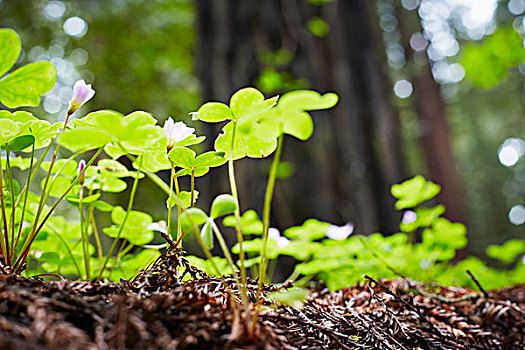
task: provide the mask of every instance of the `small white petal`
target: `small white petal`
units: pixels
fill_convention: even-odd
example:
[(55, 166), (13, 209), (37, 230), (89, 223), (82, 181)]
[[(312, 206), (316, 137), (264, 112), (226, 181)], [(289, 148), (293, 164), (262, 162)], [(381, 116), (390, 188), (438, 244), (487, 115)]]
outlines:
[(168, 142), (168, 149), (173, 148), (176, 143), (182, 141), (187, 138), (194, 133), (195, 129), (187, 127), (184, 122), (174, 122), (171, 116), (165, 123), (163, 129)]
[(338, 240), (343, 240), (347, 238), (347, 237), (351, 235), (354, 229), (354, 225), (351, 223), (347, 223), (347, 224), (343, 226), (339, 226), (333, 225), (328, 228), (326, 232), (326, 236), (331, 239)]
[(408, 210), (407, 212), (406, 210), (403, 216), (402, 221), (405, 224), (409, 224), (415, 222), (417, 218), (417, 214), (413, 211)]
[(269, 228), (268, 233), (268, 238), (276, 240), (278, 240), (280, 236), (280, 234), (279, 229), (271, 227), (273, 228)]
[(160, 220), (162, 221), (151, 223), (147, 226), (148, 231), (149, 230), (158, 231), (162, 233), (167, 233), (167, 228), (166, 223), (164, 220)]
[(289, 243), (289, 239), (285, 237), (281, 236), (277, 238), (277, 246), (280, 248), (286, 247)]

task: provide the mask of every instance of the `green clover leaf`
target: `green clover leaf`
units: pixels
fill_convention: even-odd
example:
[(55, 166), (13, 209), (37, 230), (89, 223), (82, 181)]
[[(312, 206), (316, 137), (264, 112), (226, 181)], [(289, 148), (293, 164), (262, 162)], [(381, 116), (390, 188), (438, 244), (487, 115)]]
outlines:
[(228, 194), (221, 194), (215, 198), (212, 204), (210, 212), (210, 218), (215, 219), (224, 215), (234, 213), (238, 206), (237, 202), (232, 195)]
[[(47, 146), (58, 133), (63, 124), (62, 122), (51, 124), (48, 121), (40, 120), (32, 115), (31, 113), (23, 111), (10, 112), (3, 109), (0, 113), (0, 119), (7, 119), (16, 123), (19, 128), (19, 135), (16, 137), (23, 135), (32, 135), (34, 138), (35, 149), (38, 149)], [(32, 143), (28, 143), (28, 146), (24, 149), (17, 149), (20, 151), (30, 152)], [(26, 142), (30, 139), (25, 137)]]
[(72, 121), (71, 124), (60, 138), (60, 144), (74, 152), (98, 148), (108, 144), (113, 144), (111, 155), (114, 158), (120, 154), (116, 149), (120, 143), (127, 151), (133, 154), (140, 154), (145, 151), (162, 150), (166, 150), (166, 140), (162, 128), (156, 124), (157, 120), (148, 113), (141, 111), (134, 112), (125, 116), (118, 112), (107, 110), (103, 110), (90, 113), (83, 118)]
[[(247, 210), (241, 217), (241, 225), (243, 234), (247, 235), (256, 234), (262, 234), (263, 224), (254, 210)], [(236, 220), (233, 215), (226, 217), (223, 221), (223, 225), (231, 227), (236, 227)]]
[(391, 191), (392, 195), (398, 199), (394, 206), (399, 210), (409, 208), (414, 208), (423, 202), (436, 196), (440, 191), (440, 186), (430, 181), (426, 181), (424, 177), (420, 175), (418, 175), (402, 183), (392, 186)]
[[(57, 75), (55, 67), (49, 62), (42, 61), (28, 64), (17, 69), (0, 80), (0, 101), (9, 108), (14, 108), (22, 106), (38, 106), (40, 102), (40, 96), (52, 89), (56, 81)], [(21, 52), (21, 42), (17, 33), (11, 29), (0, 29), (0, 77), (10, 70), (16, 62)]]
[[(149, 243), (153, 238), (153, 232), (148, 229), (148, 225), (152, 223), (153, 219), (150, 215), (143, 212), (131, 210), (122, 230), (121, 237), (126, 239), (131, 243), (135, 245), (143, 245)], [(120, 206), (115, 206), (111, 215), (112, 220), (115, 225), (103, 229), (104, 233), (111, 237), (116, 238), (122, 223), (127, 212)]]

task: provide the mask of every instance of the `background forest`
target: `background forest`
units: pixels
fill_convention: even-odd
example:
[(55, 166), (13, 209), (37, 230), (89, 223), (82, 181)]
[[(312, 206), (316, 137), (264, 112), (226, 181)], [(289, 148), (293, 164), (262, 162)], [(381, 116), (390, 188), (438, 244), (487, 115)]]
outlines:
[[(447, 206), (446, 218), (467, 224), (470, 239), (469, 252), (484, 258), (486, 245), (524, 237), (525, 207), (525, 163), (520, 159), (525, 153), (524, 124), (525, 50), (523, 46), (525, 0), (331, 0), (177, 0), (82, 0), (60, 1), (28, 0), (0, 0), (0, 26), (16, 29), (24, 44), (19, 63), (50, 59), (58, 71), (57, 83), (33, 112), (54, 122), (64, 115), (75, 81), (82, 78), (95, 87), (97, 94), (84, 111), (111, 108), (126, 114), (136, 110), (146, 110), (162, 121), (171, 116), (199, 129), (197, 133), (211, 135), (202, 147), (209, 150), (219, 129), (214, 125), (192, 125), (187, 114), (208, 100), (227, 101), (233, 90), (252, 85), (271, 96), (303, 87), (338, 93), (341, 102), (331, 111), (314, 113), (316, 130), (309, 144), (287, 138), (273, 210), (272, 225), (281, 229), (300, 223), (310, 217), (339, 224), (353, 223), (358, 233), (397, 232), (402, 213), (395, 210), (389, 187), (419, 173), (443, 187), (438, 202)], [(261, 210), (269, 160), (255, 162), (248, 158), (238, 163), (240, 197), (243, 208)], [(226, 169), (220, 168), (199, 182), (199, 204), (207, 208), (212, 197), (227, 190)], [(151, 213), (156, 221), (165, 217), (161, 191), (152, 185), (140, 188), (136, 208)]]

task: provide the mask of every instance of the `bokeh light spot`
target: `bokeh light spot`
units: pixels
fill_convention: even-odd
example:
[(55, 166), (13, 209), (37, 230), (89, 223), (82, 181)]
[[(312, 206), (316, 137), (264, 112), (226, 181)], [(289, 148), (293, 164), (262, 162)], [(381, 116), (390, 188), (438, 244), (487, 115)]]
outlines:
[(520, 225), (524, 223), (525, 223), (525, 208), (521, 205), (516, 205), (511, 208), (508, 215), (509, 219), (509, 220), (512, 224), (516, 225)]
[(508, 167), (513, 166), (517, 163), (521, 156), (523, 156), (523, 152), (525, 149), (523, 140), (515, 138), (510, 138), (505, 140), (503, 144), (500, 147), (498, 151), (498, 157), (501, 164)]
[(425, 38), (424, 34), (420, 33), (415, 33), (411, 36), (410, 40), (410, 44), (413, 50), (416, 51), (421, 51), (425, 49), (427, 47), (428, 43), (427, 39)]
[(49, 20), (56, 20), (60, 18), (64, 15), (66, 8), (65, 4), (61, 1), (51, 1), (44, 7), (43, 11), (44, 17)]
[(394, 91), (396, 95), (400, 98), (407, 98), (412, 95), (413, 89), (412, 84), (408, 81), (404, 79), (397, 81), (394, 86)]
[(518, 15), (522, 14), (525, 10), (525, 0), (510, 0), (507, 6), (510, 13), (514, 15)]
[(59, 112), (62, 106), (61, 100), (56, 96), (54, 95), (49, 95), (45, 98), (43, 105), (46, 112), (51, 114)]
[(402, 0), (402, 5), (405, 9), (410, 10), (415, 10), (419, 5), (420, 0)]
[(75, 16), (76, 17), (71, 17), (67, 19), (64, 23), (63, 28), (66, 34), (70, 36), (77, 37), (82, 37), (87, 31), (87, 24), (82, 18)]

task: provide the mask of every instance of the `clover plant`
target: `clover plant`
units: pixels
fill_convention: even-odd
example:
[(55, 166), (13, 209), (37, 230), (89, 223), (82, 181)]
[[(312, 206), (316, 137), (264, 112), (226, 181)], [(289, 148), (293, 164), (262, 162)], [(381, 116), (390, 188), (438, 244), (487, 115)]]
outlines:
[[(285, 134), (305, 141), (313, 134), (313, 122), (309, 112), (332, 108), (339, 100), (335, 93), (320, 94), (314, 91), (300, 90), (269, 98), (250, 86), (234, 93), (228, 103), (207, 102), (192, 114), (193, 122), (224, 123), (212, 149), (198, 154), (192, 147), (205, 139), (184, 123), (168, 118), (162, 128), (149, 112), (136, 111), (126, 115), (109, 109), (95, 111), (73, 119), (79, 108), (95, 96), (92, 87), (81, 80), (75, 84), (64, 122), (50, 123), (26, 111), (0, 110), (0, 145), (2, 152), (0, 167), (0, 267), (3, 273), (26, 273), (30, 275), (59, 275), (88, 280), (117, 280), (131, 277), (157, 258), (163, 251), (182, 247), (184, 237), (192, 233), (203, 250), (206, 260), (190, 256), (189, 261), (214, 275), (232, 274), (247, 316), (251, 308), (246, 287), (247, 267), (260, 280), (255, 305), (260, 305), (262, 283), (271, 281), (271, 274), (280, 256), (292, 256), (298, 263), (290, 279), (300, 284), (316, 277), (322, 280), (332, 289), (346, 287), (365, 273), (383, 277), (404, 276), (421, 279), (469, 284), (463, 272), (467, 268), (474, 271), (482, 279), (498, 275), (495, 284), (521, 281), (525, 268), (519, 261), (525, 250), (524, 241), (512, 240), (501, 246), (490, 245), (486, 254), (507, 264), (515, 264), (515, 271), (497, 272), (475, 258), (469, 258), (452, 267), (450, 263), (456, 251), (466, 245), (466, 227), (442, 217), (446, 209), (440, 205), (428, 206), (440, 190), (439, 186), (418, 176), (392, 187), (392, 193), (397, 199), (396, 208), (404, 212), (399, 233), (387, 236), (377, 233), (370, 235), (353, 234), (354, 224), (338, 226), (312, 218), (299, 225), (282, 231), (270, 227), (271, 201), (276, 180), (283, 175), (281, 157)], [(0, 101), (9, 108), (39, 105), (41, 95), (52, 89), (56, 79), (56, 71), (50, 62), (30, 63), (6, 75), (18, 59), (21, 48), (19, 36), (11, 29), (0, 29), (0, 92)], [(245, 157), (262, 158), (273, 155), (262, 209), (262, 219), (252, 208), (242, 212), (236, 185), (235, 162)], [(209, 209), (199, 208), (196, 178), (207, 175), (211, 167), (228, 166), (230, 193), (218, 194)], [(154, 223), (151, 215), (133, 208), (138, 185), (145, 179), (151, 180), (165, 192), (166, 220)], [(302, 288), (288, 294), (276, 293), (271, 297), (278, 303), (295, 304), (306, 295)], [(105, 201), (106, 194), (130, 191), (127, 206), (114, 205)], [(235, 229), (237, 241), (230, 251), (220, 227)], [(66, 203), (78, 213), (78, 219), (57, 214), (56, 209)], [(179, 177), (190, 176), (190, 188), (180, 188)], [(99, 227), (99, 218), (106, 214), (112, 222), (108, 227)], [(169, 169), (169, 183), (165, 182), (155, 173)], [(155, 232), (159, 232), (166, 244), (154, 245)], [(217, 241), (224, 257), (210, 254)], [(110, 247), (104, 247), (103, 234), (111, 239)], [(128, 168), (120, 160), (126, 156), (132, 163)], [(230, 293), (233, 287), (221, 276)], [(13, 172), (24, 174), (22, 183)], [(133, 180), (130, 189), (125, 179)], [(251, 315), (257, 318), (258, 306)]]

